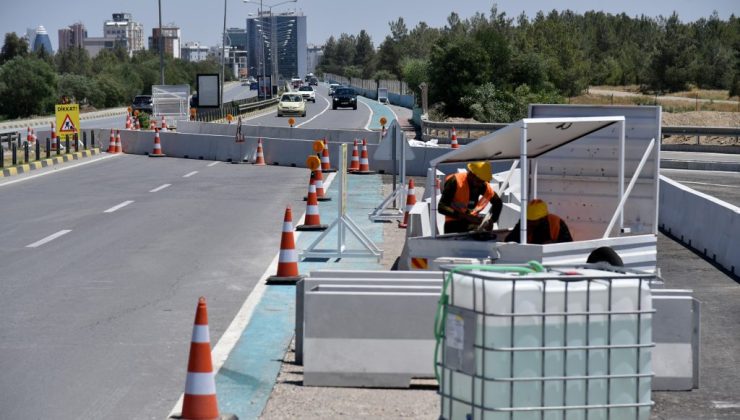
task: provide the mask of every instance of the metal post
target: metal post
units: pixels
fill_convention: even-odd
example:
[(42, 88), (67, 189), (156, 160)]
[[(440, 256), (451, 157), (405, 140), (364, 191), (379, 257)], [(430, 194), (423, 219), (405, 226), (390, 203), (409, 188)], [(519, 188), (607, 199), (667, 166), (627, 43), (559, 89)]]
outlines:
[(58, 157), (61, 153), (61, 140), (59, 136), (57, 136), (56, 139), (56, 154)]
[(49, 157), (50, 159), (50, 154), (51, 142), (50, 138), (46, 138), (46, 149), (45, 151), (47, 160)]
[(12, 155), (12, 159), (11, 161), (13, 166), (15, 166), (17, 163), (17, 147), (16, 143), (12, 143), (12, 147), (11, 151)]
[[(619, 123), (619, 157), (618, 155), (619, 163), (618, 174), (619, 180), (618, 185), (619, 191), (619, 200), (621, 201), (624, 194), (625, 161), (625, 122), (624, 120)], [(620, 230), (624, 225), (624, 216), (623, 211), (620, 215), (619, 224), (620, 222)]]
[(4, 166), (4, 151), (1, 140), (0, 143), (0, 168), (3, 168)]
[(222, 40), (222, 49), (221, 76), (221, 80), (220, 103), (223, 104), (223, 95), (225, 80), (225, 54), (226, 32), (226, 26), (227, 4), (227, 0), (224, 0), (224, 12)]
[(78, 133), (75, 132), (73, 136), (74, 146), (75, 152), (78, 152), (79, 150), (79, 146)]
[(528, 182), (527, 178), (528, 174), (527, 149), (527, 123), (522, 121), (522, 129), (520, 141), (520, 168), (521, 178), (520, 182), (521, 196), (520, 232), (520, 244), (527, 244), (527, 205), (529, 201), (528, 196)]
[(69, 135), (66, 135), (65, 138), (65, 154), (68, 154), (70, 151), (70, 139)]
[(36, 161), (39, 161), (40, 159), (40, 143), (37, 139), (35, 146), (35, 155)]
[(91, 148), (95, 149), (95, 140), (94, 131), (91, 131)]
[(87, 144), (87, 139), (86, 132), (83, 131), (82, 135), (82, 139), (84, 151), (88, 149)]
[(24, 162), (25, 164), (29, 163), (29, 144), (30, 143), (26, 142), (24, 144)]
[(161, 0), (158, 0), (159, 18), (159, 38), (158, 42), (159, 50), (160, 74), (160, 84), (165, 85), (164, 70), (164, 61), (163, 56), (164, 44), (164, 40), (162, 30), (162, 17)]

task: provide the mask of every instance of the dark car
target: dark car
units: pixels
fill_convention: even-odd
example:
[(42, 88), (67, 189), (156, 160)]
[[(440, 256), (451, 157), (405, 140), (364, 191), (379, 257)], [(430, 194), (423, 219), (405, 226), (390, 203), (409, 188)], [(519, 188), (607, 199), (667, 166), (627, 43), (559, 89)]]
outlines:
[(139, 95), (134, 98), (132, 105), (132, 110), (137, 111), (150, 113), (151, 114), (153, 110), (152, 98), (151, 95)]
[(357, 99), (355, 91), (351, 88), (343, 87), (339, 87), (334, 90), (332, 105), (332, 109), (336, 110), (337, 108), (342, 107), (352, 107), (355, 111), (357, 108)]
[(252, 81), (254, 82), (250, 82), (250, 90), (257, 90), (259, 89), (259, 85), (257, 81)]
[(314, 77), (311, 77), (309, 80), (309, 86), (318, 86), (318, 78)]

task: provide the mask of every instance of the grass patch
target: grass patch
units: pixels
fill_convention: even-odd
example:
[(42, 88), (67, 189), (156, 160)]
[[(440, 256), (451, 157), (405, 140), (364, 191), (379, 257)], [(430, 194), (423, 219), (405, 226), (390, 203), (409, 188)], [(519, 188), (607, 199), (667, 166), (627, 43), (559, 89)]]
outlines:
[(573, 104), (608, 105), (662, 105), (664, 112), (674, 112), (709, 111), (732, 112), (740, 112), (740, 104), (736, 103), (701, 102), (697, 103), (678, 100), (665, 99), (658, 97), (656, 102), (656, 97), (647, 95), (622, 97), (618, 96), (605, 96), (599, 95), (588, 94), (570, 98), (568, 103)]

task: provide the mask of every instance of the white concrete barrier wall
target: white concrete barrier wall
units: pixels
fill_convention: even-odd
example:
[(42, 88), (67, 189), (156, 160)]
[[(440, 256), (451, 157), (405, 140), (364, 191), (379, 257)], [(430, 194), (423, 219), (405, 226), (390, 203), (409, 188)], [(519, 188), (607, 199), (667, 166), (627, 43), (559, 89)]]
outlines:
[(660, 187), (659, 225), (663, 230), (693, 249), (704, 255), (735, 275), (740, 274), (740, 215), (740, 208), (708, 195), (689, 188), (664, 176), (660, 176)]

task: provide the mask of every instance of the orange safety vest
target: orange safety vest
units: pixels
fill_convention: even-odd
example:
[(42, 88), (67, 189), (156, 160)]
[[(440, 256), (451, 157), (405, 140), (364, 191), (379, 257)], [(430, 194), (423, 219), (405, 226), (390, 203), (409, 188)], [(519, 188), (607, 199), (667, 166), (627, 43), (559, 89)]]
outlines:
[[(470, 195), (469, 186), (467, 180), (468, 172), (464, 173), (456, 173), (447, 176), (445, 180), (447, 182), (450, 178), (454, 177), (457, 185), (456, 191), (451, 204), (452, 208), (459, 211), (464, 212), (467, 210), (470, 199)], [(495, 192), (489, 183), (486, 183), (486, 190), (471, 213), (475, 215), (482, 211), (494, 196)], [(452, 216), (446, 215), (445, 220), (446, 222), (458, 220), (458, 218)]]
[[(547, 221), (549, 226), (550, 240), (544, 243), (546, 244), (551, 243), (555, 243), (559, 237), (560, 231), (560, 223), (561, 219), (557, 216), (553, 214), (547, 214)], [(527, 243), (531, 244), (533, 240), (533, 230), (528, 227), (527, 232)]]

